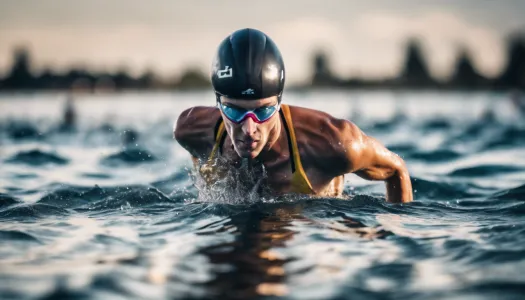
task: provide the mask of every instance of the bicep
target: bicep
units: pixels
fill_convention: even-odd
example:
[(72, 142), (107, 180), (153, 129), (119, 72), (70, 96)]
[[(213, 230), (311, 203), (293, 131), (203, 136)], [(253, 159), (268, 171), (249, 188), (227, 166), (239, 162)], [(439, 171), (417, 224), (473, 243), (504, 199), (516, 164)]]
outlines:
[(363, 178), (373, 180), (383, 180), (393, 175), (397, 171), (400, 157), (388, 150), (383, 144), (374, 138), (367, 135), (363, 132), (355, 125), (351, 123), (346, 128), (343, 139), (345, 165), (347, 166), (345, 173), (354, 173)]
[(359, 157), (355, 158), (357, 167), (354, 171), (355, 174), (363, 178), (371, 180), (384, 180), (395, 174), (400, 167), (400, 157), (388, 150), (385, 146), (375, 139), (368, 136), (363, 136), (363, 144), (360, 150)]

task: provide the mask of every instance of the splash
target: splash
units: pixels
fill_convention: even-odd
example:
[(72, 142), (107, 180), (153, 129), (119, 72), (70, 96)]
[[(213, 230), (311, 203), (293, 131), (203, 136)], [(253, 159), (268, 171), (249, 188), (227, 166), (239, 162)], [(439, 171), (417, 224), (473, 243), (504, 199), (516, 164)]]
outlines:
[(270, 192), (264, 188), (264, 182), (267, 178), (267, 173), (264, 165), (260, 164), (253, 166), (248, 159), (243, 159), (240, 168), (228, 167), (228, 163), (220, 158), (210, 166), (205, 165), (201, 167), (200, 172), (193, 170), (192, 175), (195, 185), (199, 192), (198, 201), (214, 203), (237, 204), (247, 204), (268, 201)]

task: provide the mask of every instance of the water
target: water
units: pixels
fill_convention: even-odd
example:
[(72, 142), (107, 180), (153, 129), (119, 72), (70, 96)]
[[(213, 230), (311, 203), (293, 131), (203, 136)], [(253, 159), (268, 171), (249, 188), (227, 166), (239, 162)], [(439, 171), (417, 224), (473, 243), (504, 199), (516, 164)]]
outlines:
[[(413, 180), (415, 202), (397, 206), (385, 203), (383, 183), (365, 181), (353, 175), (346, 176), (346, 200), (302, 198), (238, 204), (240, 198), (222, 203), (201, 201), (189, 175), (190, 157), (172, 138), (172, 127), (179, 113), (191, 105), (210, 105), (214, 98), (211, 93), (135, 94), (78, 96), (75, 103), (78, 122), (74, 128), (60, 127), (65, 97), (59, 94), (6, 95), (0, 96), (0, 299), (249, 299), (258, 297), (303, 299), (522, 299), (525, 288), (525, 124), (502, 94), (407, 93), (367, 92), (320, 92), (288, 93), (284, 101), (326, 111), (338, 117), (350, 118), (367, 133), (374, 136), (405, 159)], [(493, 103), (497, 110), (493, 118), (482, 118), (483, 111)]]

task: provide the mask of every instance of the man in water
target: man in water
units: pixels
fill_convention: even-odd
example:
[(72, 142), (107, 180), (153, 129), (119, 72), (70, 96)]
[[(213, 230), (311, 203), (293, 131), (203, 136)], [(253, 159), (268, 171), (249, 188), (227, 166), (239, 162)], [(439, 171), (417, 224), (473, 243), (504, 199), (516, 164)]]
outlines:
[[(227, 175), (240, 174), (230, 184), (254, 185), (256, 191), (279, 195), (294, 193), (323, 196), (341, 196), (343, 189), (344, 174), (352, 173), (369, 180), (381, 180), (386, 183), (387, 201), (394, 203), (411, 202), (413, 198), (410, 177), (404, 161), (373, 138), (366, 135), (350, 121), (336, 118), (326, 113), (311, 109), (283, 104), (281, 100), (285, 81), (285, 68), (280, 52), (274, 42), (263, 32), (253, 29), (243, 29), (234, 32), (220, 43), (213, 63), (211, 79), (216, 96), (216, 107), (192, 107), (181, 113), (175, 125), (174, 136), (178, 143), (192, 155), (194, 164), (202, 177), (209, 186), (219, 182)], [(247, 179), (250, 173), (262, 177), (256, 184)]]

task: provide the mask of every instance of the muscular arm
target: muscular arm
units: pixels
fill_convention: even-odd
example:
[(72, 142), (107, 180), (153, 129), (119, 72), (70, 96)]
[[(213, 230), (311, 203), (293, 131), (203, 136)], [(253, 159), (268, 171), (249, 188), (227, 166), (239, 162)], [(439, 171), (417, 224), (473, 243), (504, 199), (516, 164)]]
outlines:
[(396, 154), (390, 151), (375, 139), (364, 134), (359, 128), (349, 121), (341, 120), (337, 125), (340, 136), (342, 142), (339, 150), (343, 157), (344, 164), (341, 164), (343, 173), (353, 173), (367, 180), (381, 180), (386, 182), (387, 202), (398, 203), (410, 202), (413, 200), (412, 187), (409, 174), (403, 159)]

